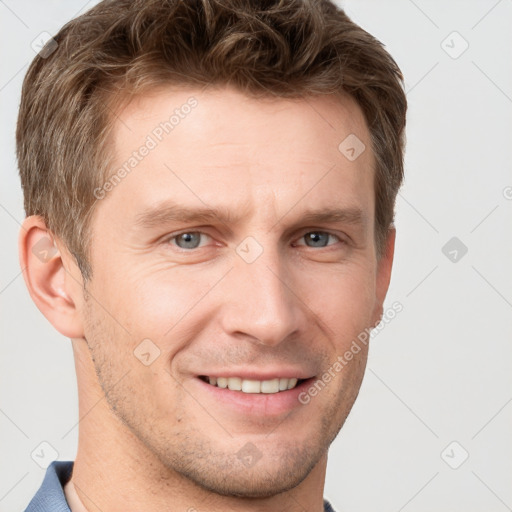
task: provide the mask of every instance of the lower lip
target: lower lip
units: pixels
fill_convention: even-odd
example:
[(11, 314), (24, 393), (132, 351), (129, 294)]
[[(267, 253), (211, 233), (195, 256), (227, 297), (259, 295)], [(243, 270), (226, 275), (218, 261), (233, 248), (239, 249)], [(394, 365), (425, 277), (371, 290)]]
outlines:
[(220, 388), (210, 384), (197, 377), (193, 380), (197, 381), (204, 392), (209, 394), (213, 399), (223, 404), (244, 414), (252, 414), (262, 416), (276, 416), (290, 411), (297, 407), (304, 407), (299, 400), (299, 394), (309, 387), (314, 378), (306, 379), (294, 388), (290, 390), (282, 391), (275, 393), (245, 393), (241, 391), (234, 391), (227, 388)]

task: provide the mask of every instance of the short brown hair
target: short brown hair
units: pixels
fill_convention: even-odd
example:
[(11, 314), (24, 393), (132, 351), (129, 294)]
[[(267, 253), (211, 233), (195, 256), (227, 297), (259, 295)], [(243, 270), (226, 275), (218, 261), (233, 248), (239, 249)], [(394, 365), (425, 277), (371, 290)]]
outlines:
[(348, 93), (355, 99), (363, 111), (370, 133), (376, 164), (374, 181), (376, 210), (375, 229), (377, 253), (382, 254), (388, 230), (393, 221), (396, 195), (403, 179), (403, 160), (406, 101), (400, 69), (381, 43), (349, 19), (341, 9), (329, 0), (104, 0), (82, 15), (68, 22), (32, 63), (24, 80), (16, 135), (17, 151), (26, 215), (42, 215), (49, 230), (64, 241), (86, 280), (93, 276), (89, 261), (90, 223), (96, 199), (92, 191), (104, 181), (109, 171), (108, 137), (113, 123), (116, 98), (137, 94), (159, 85), (232, 85), (244, 93), (288, 98), (312, 95)]

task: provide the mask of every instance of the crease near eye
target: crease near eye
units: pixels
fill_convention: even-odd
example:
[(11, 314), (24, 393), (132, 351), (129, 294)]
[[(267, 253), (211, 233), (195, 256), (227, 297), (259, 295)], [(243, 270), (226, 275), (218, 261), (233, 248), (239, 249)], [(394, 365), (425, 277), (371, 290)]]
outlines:
[[(184, 231), (173, 235), (166, 238), (164, 242), (172, 245), (184, 251), (196, 249), (203, 247), (200, 243), (202, 235), (210, 239), (213, 237), (203, 232), (190, 230), (192, 231)], [(307, 241), (304, 245), (296, 242), (292, 245), (306, 246), (312, 248), (321, 248), (328, 247), (335, 244), (323, 243), (329, 241), (330, 238), (334, 239), (338, 242), (344, 243), (343, 239), (337, 235), (328, 231), (320, 230), (311, 230), (302, 234), (297, 240), (302, 240)]]

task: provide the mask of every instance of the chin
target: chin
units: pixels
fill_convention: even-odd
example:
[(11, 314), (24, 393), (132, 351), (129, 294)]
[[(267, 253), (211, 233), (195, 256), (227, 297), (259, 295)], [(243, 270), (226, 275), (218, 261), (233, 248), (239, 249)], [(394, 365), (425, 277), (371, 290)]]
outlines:
[(272, 497), (290, 490), (296, 487), (307, 477), (318, 462), (318, 460), (311, 460), (308, 465), (305, 460), (282, 462), (278, 468), (272, 463), (263, 464), (261, 459), (253, 468), (248, 468), (236, 466), (224, 472), (212, 468), (202, 471), (197, 468), (184, 476), (203, 489), (216, 494), (229, 497), (260, 499)]
[[(317, 433), (304, 440), (304, 434), (298, 439), (293, 437), (286, 440), (260, 436), (244, 436), (232, 438), (224, 444), (212, 439), (205, 439), (192, 429), (185, 435), (179, 435), (179, 444), (170, 440), (154, 444), (155, 435), (138, 436), (160, 462), (167, 473), (180, 476), (200, 490), (223, 496), (236, 498), (263, 499), (278, 495), (296, 487), (306, 479), (326, 455), (330, 442), (330, 436)], [(251, 460), (244, 459), (243, 449), (256, 456)]]

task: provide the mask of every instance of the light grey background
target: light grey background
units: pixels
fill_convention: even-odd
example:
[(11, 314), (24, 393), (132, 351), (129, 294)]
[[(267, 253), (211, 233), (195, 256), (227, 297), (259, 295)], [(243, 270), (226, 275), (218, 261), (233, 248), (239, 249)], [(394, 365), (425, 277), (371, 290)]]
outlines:
[[(512, 1), (347, 0), (341, 3), (355, 22), (383, 41), (404, 72), (409, 103), (406, 181), (397, 200), (397, 243), (394, 270), (387, 305), (399, 300), (404, 309), (372, 341), (367, 373), (356, 405), (330, 452), (325, 494), (340, 511), (431, 511), (498, 512), (512, 510), (512, 342), (512, 294), (510, 264), (512, 260)], [(0, 226), (2, 235), (0, 276), (1, 330), (0, 359), (0, 430), (1, 434), (0, 511), (22, 511), (39, 486), (45, 473), (31, 456), (31, 452), (52, 454), (45, 441), (56, 449), (60, 460), (73, 460), (76, 452), (78, 414), (74, 368), (70, 342), (57, 333), (32, 303), (19, 270), (17, 251), (18, 224), (23, 220), (22, 196), (14, 155), (14, 132), (22, 80), (34, 53), (30, 44), (43, 30), (54, 34), (67, 20), (96, 3), (79, 0), (26, 1), (2, 0), (0, 4), (1, 69), (0, 80), (1, 148)], [(465, 255), (455, 246), (441, 251), (454, 236), (469, 249)], [(467, 451), (469, 458), (457, 469), (450, 468), (461, 463)]]

